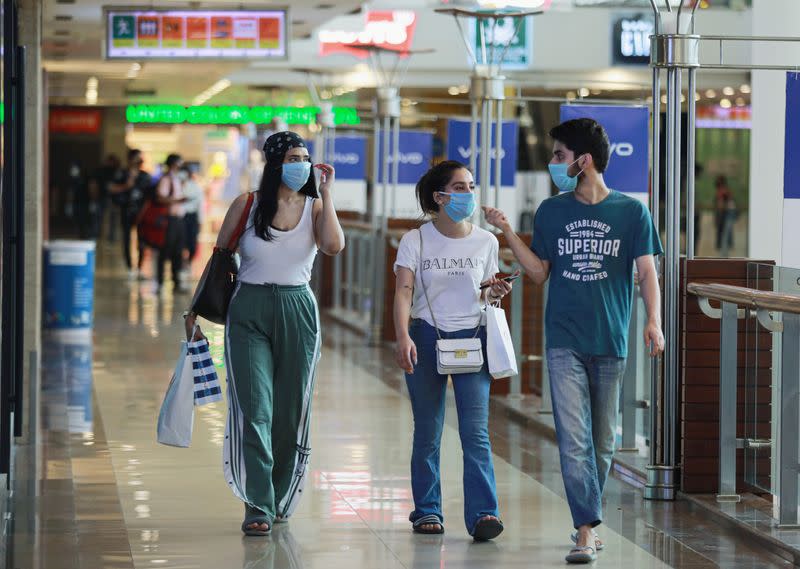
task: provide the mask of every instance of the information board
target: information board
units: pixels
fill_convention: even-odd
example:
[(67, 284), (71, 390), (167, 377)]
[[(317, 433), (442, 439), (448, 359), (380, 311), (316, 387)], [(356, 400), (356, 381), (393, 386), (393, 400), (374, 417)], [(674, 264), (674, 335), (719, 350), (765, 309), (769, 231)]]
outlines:
[(105, 55), (107, 59), (229, 59), (268, 58), (279, 59), (287, 57), (286, 10), (236, 11), (202, 11), (184, 10), (168, 11), (156, 10), (138, 11), (107, 8), (105, 12), (106, 34)]

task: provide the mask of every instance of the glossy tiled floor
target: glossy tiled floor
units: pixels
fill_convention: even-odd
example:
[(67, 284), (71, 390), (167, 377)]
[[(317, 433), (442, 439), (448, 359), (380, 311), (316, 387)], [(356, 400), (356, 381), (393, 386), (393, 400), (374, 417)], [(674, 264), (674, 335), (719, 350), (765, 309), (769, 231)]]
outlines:
[[(49, 337), (45, 364), (42, 457), (45, 475), (39, 498), (16, 506), (22, 520), (27, 511), (34, 523), (17, 523), (13, 566), (22, 569), (123, 568), (351, 568), (562, 567), (569, 547), (570, 518), (558, 474), (557, 456), (553, 445), (497, 416), (491, 420), (498, 490), (506, 532), (493, 543), (474, 544), (462, 525), (461, 454), (452, 405), (443, 441), (442, 462), (446, 536), (413, 536), (406, 518), (412, 507), (408, 471), (412, 425), (410, 408), (397, 372), (386, 361), (386, 352), (364, 346), (360, 340), (326, 323), (327, 340), (314, 399), (311, 471), (303, 501), (289, 524), (277, 526), (270, 538), (243, 538), (239, 529), (243, 509), (224, 483), (220, 462), (225, 414), (224, 403), (197, 408), (191, 449), (162, 447), (155, 442), (156, 415), (179, 347), (181, 314), (186, 299), (153, 298), (146, 283), (128, 283), (115, 270), (98, 270), (96, 320), (93, 340)], [(609, 485), (607, 524), (601, 531), (607, 545), (597, 567), (777, 567), (785, 564), (745, 545), (683, 504), (643, 504), (638, 491), (615, 480)], [(222, 328), (208, 330), (215, 356), (220, 357)]]

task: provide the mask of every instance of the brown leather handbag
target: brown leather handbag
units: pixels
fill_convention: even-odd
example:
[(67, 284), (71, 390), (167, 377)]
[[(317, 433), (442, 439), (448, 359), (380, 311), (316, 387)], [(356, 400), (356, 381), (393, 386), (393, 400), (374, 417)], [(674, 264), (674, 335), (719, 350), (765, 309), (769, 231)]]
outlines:
[(228, 309), (236, 284), (238, 269), (234, 256), (238, 243), (247, 223), (254, 199), (254, 193), (249, 193), (246, 206), (238, 225), (226, 248), (215, 247), (198, 284), (190, 309), (194, 313), (212, 322), (219, 324), (226, 324)]

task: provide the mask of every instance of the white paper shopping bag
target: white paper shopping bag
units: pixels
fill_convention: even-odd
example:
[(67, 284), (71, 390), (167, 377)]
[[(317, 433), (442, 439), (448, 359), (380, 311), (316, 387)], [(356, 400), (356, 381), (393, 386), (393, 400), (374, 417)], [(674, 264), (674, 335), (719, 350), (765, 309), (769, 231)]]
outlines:
[(157, 428), (157, 439), (159, 443), (172, 446), (183, 447), (189, 447), (191, 443), (194, 413), (194, 379), (192, 359), (188, 351), (187, 344), (184, 340), (181, 344), (181, 352), (159, 413)]
[(486, 309), (487, 359), (490, 375), (496, 379), (511, 377), (518, 374), (517, 360), (504, 310), (499, 307), (488, 305)]

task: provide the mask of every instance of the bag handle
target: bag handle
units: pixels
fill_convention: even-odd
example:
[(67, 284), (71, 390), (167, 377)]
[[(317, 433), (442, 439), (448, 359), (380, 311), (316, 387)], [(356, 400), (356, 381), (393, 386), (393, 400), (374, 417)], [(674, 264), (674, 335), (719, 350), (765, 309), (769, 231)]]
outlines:
[[(427, 289), (424, 282), (423, 274), (420, 268), (423, 256), (423, 245), (422, 226), (418, 230), (420, 238), (419, 258), (418, 272), (419, 270), (420, 281), (426, 301), (428, 305), (431, 316), (438, 339), (442, 341), (442, 338), (434, 315), (433, 308), (428, 296)], [(479, 315), (478, 322), (473, 339), (478, 337), (480, 329), (481, 316)]]
[(243, 232), (247, 223), (254, 199), (254, 192), (249, 192), (245, 209), (241, 217), (234, 233), (229, 241), (227, 249), (231, 251), (234, 251)]

